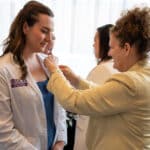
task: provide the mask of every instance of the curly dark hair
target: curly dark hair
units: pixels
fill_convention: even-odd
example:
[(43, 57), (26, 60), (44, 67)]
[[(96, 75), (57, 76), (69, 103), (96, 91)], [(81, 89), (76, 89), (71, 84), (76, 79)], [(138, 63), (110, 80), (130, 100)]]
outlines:
[(49, 16), (54, 17), (54, 15), (52, 11), (46, 6), (39, 2), (35, 1), (29, 1), (29, 2), (25, 4), (16, 17), (11, 25), (8, 37), (6, 39), (4, 42), (4, 47), (3, 49), (4, 51), (2, 56), (10, 52), (13, 54), (13, 58), (16, 63), (19, 64), (22, 72), (21, 79), (27, 78), (26, 77), (28, 72), (27, 71), (27, 67), (24, 61), (23, 56), (23, 50), (25, 46), (26, 40), (26, 38), (23, 31), (23, 27), (24, 23), (27, 23), (30, 27), (34, 25), (37, 21), (38, 23), (38, 15), (41, 14), (45, 14)]
[(136, 48), (138, 53), (142, 56), (146, 56), (148, 51), (150, 50), (149, 48), (150, 44), (150, 8), (148, 7), (144, 7), (140, 8), (136, 7), (136, 8), (127, 11), (123, 13), (122, 12), (122, 17), (116, 22), (115, 26), (111, 29), (111, 33), (113, 33), (120, 42), (120, 46), (123, 47), (126, 42), (135, 47)]

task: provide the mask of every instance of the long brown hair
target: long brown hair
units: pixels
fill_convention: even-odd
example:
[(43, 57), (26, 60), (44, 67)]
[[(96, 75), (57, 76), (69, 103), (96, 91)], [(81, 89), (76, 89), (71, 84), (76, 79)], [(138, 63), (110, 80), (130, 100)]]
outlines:
[(8, 37), (6, 39), (4, 42), (4, 46), (3, 51), (4, 49), (3, 55), (4, 55), (10, 52), (13, 54), (13, 58), (16, 63), (19, 64), (22, 72), (21, 78), (23, 79), (26, 78), (27, 74), (27, 67), (25, 64), (23, 57), (23, 50), (25, 46), (26, 42), (26, 38), (23, 31), (23, 26), (25, 22), (26, 24), (27, 22), (28, 26), (33, 26), (38, 20), (38, 15), (41, 14), (45, 14), (49, 16), (54, 17), (54, 15), (52, 11), (46, 6), (36, 1), (29, 1), (29, 2), (25, 4), (23, 8), (21, 9), (11, 25)]

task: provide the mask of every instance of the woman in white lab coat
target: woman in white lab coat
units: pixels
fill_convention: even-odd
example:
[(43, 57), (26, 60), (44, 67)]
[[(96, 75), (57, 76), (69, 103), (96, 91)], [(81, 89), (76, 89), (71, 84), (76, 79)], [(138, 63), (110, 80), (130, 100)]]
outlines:
[(53, 94), (48, 92), (46, 88), (46, 84), (48, 80), (49, 75), (45, 68), (43, 64), (43, 60), (45, 56), (42, 54), (48, 53), (52, 53), (53, 43), (55, 39), (54, 35), (53, 16), (53, 12), (46, 6), (41, 3), (34, 1), (30, 1), (22, 8), (13, 22), (10, 29), (9, 35), (5, 42), (4, 47), (4, 52), (0, 59), (0, 150), (63, 150), (64, 145), (66, 142), (66, 121), (65, 112), (62, 108), (55, 100)]
[[(114, 25), (108, 24), (105, 25), (98, 28), (95, 34), (93, 48), (94, 46), (94, 53), (97, 63), (97, 64), (90, 72), (87, 77), (88, 80), (100, 84), (104, 83), (111, 75), (117, 72), (117, 70), (113, 68), (113, 64), (112, 60), (110, 56), (108, 56), (109, 46), (109, 32), (110, 28)], [(76, 130), (75, 141), (74, 150), (87, 150), (86, 144), (85, 141), (86, 137), (86, 133), (88, 126), (88, 122), (89, 118), (88, 116), (80, 115), (79, 116), (77, 120)]]

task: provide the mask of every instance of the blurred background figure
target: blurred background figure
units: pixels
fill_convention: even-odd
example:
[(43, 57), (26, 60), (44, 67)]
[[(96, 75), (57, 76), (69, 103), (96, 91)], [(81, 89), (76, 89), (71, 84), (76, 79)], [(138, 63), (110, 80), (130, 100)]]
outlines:
[[(108, 57), (109, 45), (109, 36), (110, 28), (114, 26), (111, 24), (106, 24), (106, 25), (99, 27), (96, 32), (94, 38), (94, 45), (93, 43), (94, 50), (94, 54), (96, 59), (97, 65), (98, 66), (94, 67), (88, 75), (87, 78), (87, 80), (92, 81), (98, 84), (102, 84), (113, 74), (117, 72), (117, 70), (113, 68), (113, 62), (111, 57), (109, 55)], [(87, 150), (85, 139), (86, 139), (86, 133), (88, 126), (89, 117), (87, 116), (82, 115), (78, 115), (76, 127), (76, 131), (75, 140), (74, 150)]]

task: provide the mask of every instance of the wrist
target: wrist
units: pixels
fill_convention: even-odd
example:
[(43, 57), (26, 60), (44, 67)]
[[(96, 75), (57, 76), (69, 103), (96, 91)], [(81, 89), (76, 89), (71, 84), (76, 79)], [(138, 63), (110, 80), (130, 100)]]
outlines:
[(62, 147), (66, 146), (65, 145), (64, 141), (58, 141), (55, 143)]
[(51, 67), (51, 69), (49, 70), (51, 74), (59, 70), (59, 68), (57, 67)]

